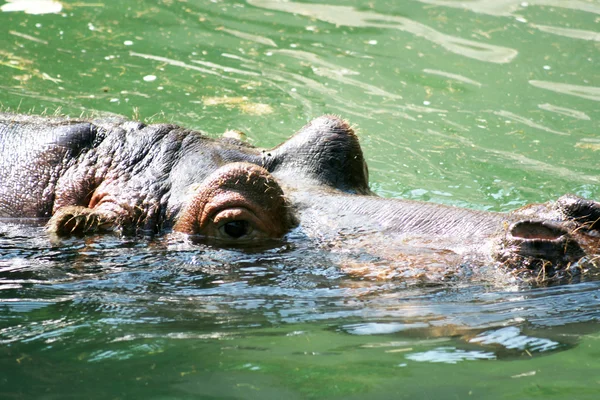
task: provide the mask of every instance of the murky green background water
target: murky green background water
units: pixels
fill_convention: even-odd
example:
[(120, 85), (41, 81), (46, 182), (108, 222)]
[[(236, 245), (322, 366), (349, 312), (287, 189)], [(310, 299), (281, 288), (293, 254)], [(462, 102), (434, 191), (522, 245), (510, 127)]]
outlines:
[[(20, 12), (26, 1), (0, 1), (0, 102), (4, 109), (72, 115), (114, 113), (150, 121), (170, 121), (217, 135), (229, 128), (244, 130), (256, 146), (275, 146), (312, 118), (328, 112), (344, 116), (357, 127), (371, 172), (372, 187), (383, 196), (418, 199), (492, 210), (509, 210), (526, 203), (547, 201), (567, 192), (600, 200), (600, 2), (593, 0), (354, 1), (320, 2), (270, 1), (128, 0), (116, 2), (84, 1), (54, 3), (56, 14), (44, 8), (54, 2), (39, 2)], [(395, 398), (597, 398), (600, 388), (600, 282), (591, 280), (550, 288), (495, 287), (487, 284), (428, 288), (407, 287), (397, 282), (372, 282), (342, 275), (325, 255), (322, 262), (303, 263), (303, 249), (248, 254), (191, 247), (170, 239), (138, 240), (110, 236), (52, 242), (39, 227), (0, 224), (0, 398), (196, 399)]]

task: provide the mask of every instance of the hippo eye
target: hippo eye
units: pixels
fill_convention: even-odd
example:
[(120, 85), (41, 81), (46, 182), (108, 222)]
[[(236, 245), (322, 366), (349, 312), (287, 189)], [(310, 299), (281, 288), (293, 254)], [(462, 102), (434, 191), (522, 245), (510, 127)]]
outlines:
[(242, 220), (236, 220), (225, 223), (219, 229), (221, 233), (230, 237), (234, 239), (238, 239), (251, 233), (252, 232), (252, 228), (248, 221)]
[(190, 193), (186, 207), (182, 209), (172, 230), (196, 236), (204, 242), (221, 246), (246, 247), (271, 241), (267, 239), (280, 239), (295, 223), (282, 189), (266, 169), (250, 163), (229, 163), (215, 171)]

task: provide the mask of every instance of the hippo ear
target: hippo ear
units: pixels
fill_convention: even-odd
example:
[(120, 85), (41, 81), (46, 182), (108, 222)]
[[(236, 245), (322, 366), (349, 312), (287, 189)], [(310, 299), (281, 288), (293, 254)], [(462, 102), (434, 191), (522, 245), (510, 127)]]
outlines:
[(368, 182), (368, 171), (358, 139), (351, 126), (345, 121), (338, 117), (330, 115), (325, 115), (314, 120), (305, 126), (286, 142), (274, 149), (263, 153), (263, 160), (265, 168), (277, 176), (289, 175), (294, 182), (303, 179), (316, 183), (351, 193), (366, 194), (370, 193)]

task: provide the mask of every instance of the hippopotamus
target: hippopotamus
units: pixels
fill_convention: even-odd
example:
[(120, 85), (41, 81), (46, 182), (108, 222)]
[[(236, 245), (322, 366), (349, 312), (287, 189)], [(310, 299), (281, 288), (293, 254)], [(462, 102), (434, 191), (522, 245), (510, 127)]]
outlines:
[(279, 243), (308, 241), (325, 250), (337, 254), (343, 271), (385, 278), (415, 276), (437, 270), (443, 278), (455, 274), (467, 266), (491, 266), (496, 270), (511, 271), (527, 278), (549, 279), (562, 278), (600, 265), (600, 203), (568, 194), (548, 203), (531, 205), (506, 213), (481, 211), (425, 202), (377, 197), (369, 188), (368, 170), (358, 138), (349, 123), (337, 116), (327, 115), (314, 119), (283, 143), (271, 149), (259, 149), (233, 137), (212, 138), (203, 133), (170, 124), (146, 124), (115, 117), (88, 120), (0, 113), (0, 218), (46, 218), (46, 229), (51, 235), (66, 236), (116, 232), (122, 235), (151, 235), (164, 233), (189, 237), (193, 243), (219, 247), (242, 248), (246, 251)]

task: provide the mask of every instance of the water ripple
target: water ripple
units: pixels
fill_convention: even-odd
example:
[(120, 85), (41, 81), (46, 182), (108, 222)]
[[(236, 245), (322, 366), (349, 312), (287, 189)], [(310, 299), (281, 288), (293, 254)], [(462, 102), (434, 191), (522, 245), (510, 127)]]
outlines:
[(282, 2), (269, 0), (247, 0), (248, 3), (254, 6), (279, 11), (302, 15), (313, 18), (339, 26), (364, 27), (372, 27), (386, 29), (395, 29), (410, 33), (416, 36), (424, 38), (441, 46), (450, 51), (459, 55), (491, 63), (510, 63), (518, 54), (517, 50), (453, 36), (441, 33), (428, 26), (404, 17), (387, 15), (371, 11), (359, 11), (353, 7), (322, 4), (308, 4), (289, 1)]
[(442, 0), (419, 0), (420, 2), (428, 4), (458, 8), (469, 10), (473, 12), (497, 16), (515, 16), (515, 11), (521, 11), (530, 6), (545, 6), (562, 8), (575, 10), (600, 14), (600, 7), (592, 2), (573, 0), (566, 1), (564, 0), (530, 0), (526, 1), (518, 0), (474, 0), (464, 1)]
[(585, 113), (581, 111), (570, 108), (553, 105), (554, 104), (545, 103), (544, 104), (540, 104), (537, 106), (541, 109), (570, 117), (582, 120), (590, 120), (591, 118)]
[(495, 353), (475, 350), (473, 351), (467, 351), (450, 347), (440, 347), (435, 349), (423, 352), (406, 354), (406, 359), (419, 362), (427, 362), (438, 363), (455, 364), (462, 361), (489, 360), (497, 359)]
[[(241, 80), (237, 77), (231, 77), (227, 75), (224, 75), (216, 71), (217, 68), (225, 72), (229, 72), (237, 74), (243, 73), (243, 75), (254, 75), (254, 73), (233, 68), (230, 68), (211, 63), (207, 65), (211, 69), (196, 66), (180, 61), (161, 56), (132, 52), (128, 53), (133, 57), (140, 57), (149, 60), (158, 61), (173, 66), (196, 71), (211, 75), (217, 76), (221, 79), (230, 80)], [(200, 61), (196, 61), (197, 63), (206, 64)]]
[(479, 82), (471, 79), (458, 74), (451, 73), (443, 71), (432, 69), (424, 69), (423, 72), (427, 73), (441, 76), (461, 82), (473, 85), (479, 87), (483, 85)]
[(600, 87), (570, 84), (536, 80), (530, 80), (529, 83), (533, 86), (551, 91), (574, 96), (595, 101), (600, 101)]
[(503, 159), (511, 162), (515, 162), (520, 168), (529, 169), (547, 174), (550, 176), (560, 176), (564, 178), (583, 181), (596, 184), (600, 182), (600, 177), (584, 174), (553, 164), (540, 161), (514, 152), (495, 149), (476, 145), (467, 138), (456, 135), (448, 135), (429, 129), (427, 134), (441, 136), (453, 142), (457, 142), (470, 147), (479, 149), (487, 153), (499, 156)]
[(569, 134), (564, 132), (558, 131), (547, 127), (535, 122), (530, 119), (526, 118), (505, 110), (501, 110), (499, 111), (494, 111), (493, 113), (501, 117), (509, 119), (513, 121), (521, 123), (525, 125), (551, 133), (559, 135), (568, 136)]
[(221, 28), (217, 29), (227, 33), (242, 39), (251, 41), (260, 44), (273, 47), (278, 47), (276, 43), (272, 40), (266, 37), (262, 36), (239, 31), (227, 28)]
[(541, 31), (570, 38), (594, 41), (600, 42), (600, 33), (598, 32), (568, 28), (563, 28), (551, 26), (534, 24), (529, 25)]
[[(331, 79), (341, 83), (364, 89), (366, 94), (385, 97), (391, 100), (398, 100), (403, 98), (400, 95), (391, 93), (379, 87), (360, 81), (356, 79), (348, 78), (348, 76), (354, 76), (359, 75), (359, 73), (329, 62), (322, 60), (316, 55), (312, 53), (303, 51), (283, 49), (281, 50), (274, 50), (271, 52), (293, 57), (311, 63), (311, 68), (315, 75)], [(311, 87), (315, 87), (314, 82), (309, 82)]]

